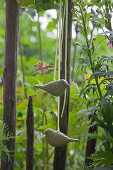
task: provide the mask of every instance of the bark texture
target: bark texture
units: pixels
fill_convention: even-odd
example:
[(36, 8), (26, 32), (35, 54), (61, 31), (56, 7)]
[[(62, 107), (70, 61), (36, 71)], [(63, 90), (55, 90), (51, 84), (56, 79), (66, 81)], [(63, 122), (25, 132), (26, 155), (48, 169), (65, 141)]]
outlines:
[(33, 107), (32, 98), (33, 97), (29, 96), (29, 100), (27, 114), (27, 118), (26, 122), (27, 128), (27, 142), (26, 157), (26, 170), (33, 170), (33, 155), (34, 151), (33, 147), (34, 141), (34, 114)]
[[(97, 139), (95, 138), (92, 139), (88, 138), (86, 149), (85, 158), (85, 164), (86, 166), (90, 166), (92, 164), (93, 160), (89, 158), (90, 156), (96, 152), (96, 149)], [(95, 120), (93, 118), (91, 122), (91, 127), (89, 129), (89, 133), (90, 133), (94, 134), (95, 132), (98, 133), (98, 128), (97, 124), (93, 125), (93, 124)]]
[[(72, 11), (71, 13), (72, 5), (72, 1), (70, 0), (68, 0), (68, 33), (67, 48), (68, 46), (67, 53), (67, 67), (66, 65), (67, 70), (66, 75), (68, 83), (70, 84), (70, 71), (71, 55), (71, 45), (72, 29)], [(65, 170), (66, 168), (67, 151), (67, 145), (65, 145), (65, 146), (57, 148), (55, 148), (54, 165), (54, 170)], [(60, 131), (65, 134), (67, 134), (68, 130), (68, 123), (69, 107), (70, 90), (70, 88), (69, 87), (68, 92), (66, 98), (67, 99), (66, 102), (64, 110), (64, 113), (62, 117), (60, 116)], [(65, 22), (64, 24), (63, 36), (62, 51), (62, 55), (61, 72), (61, 79), (65, 79)], [(60, 99), (60, 114), (62, 113), (63, 102), (64, 100), (64, 96), (61, 96)]]
[[(16, 97), (17, 78), (17, 54), (18, 42), (19, 22), (19, 8), (18, 4), (16, 0), (6, 0), (6, 18), (5, 37), (5, 47), (4, 62), (3, 81), (3, 121), (8, 127), (8, 133), (15, 136), (16, 128), (16, 103), (17, 95)], [(6, 142), (5, 143), (7, 147), (11, 152), (10, 154), (11, 156), (9, 161), (8, 158), (3, 159), (3, 156), (2, 158), (1, 165), (1, 169), (4, 170), (13, 170), (14, 168), (14, 163), (15, 143), (15, 139), (11, 139), (10, 141)]]

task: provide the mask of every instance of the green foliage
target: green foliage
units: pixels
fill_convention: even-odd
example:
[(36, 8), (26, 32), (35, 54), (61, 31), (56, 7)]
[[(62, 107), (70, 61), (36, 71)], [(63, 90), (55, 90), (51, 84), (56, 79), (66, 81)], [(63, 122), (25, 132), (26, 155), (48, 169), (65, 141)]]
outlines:
[(37, 8), (40, 12), (42, 10), (53, 9), (54, 8), (57, 1), (55, 0), (39, 0), (35, 1), (35, 4)]
[(52, 115), (52, 119), (49, 121), (47, 125), (42, 126), (37, 129), (40, 131), (44, 131), (49, 128), (56, 130), (57, 128), (57, 116), (54, 112)]
[(113, 162), (113, 154), (111, 152), (107, 151), (99, 150), (101, 151), (97, 151), (96, 154), (94, 154), (91, 158), (95, 160), (95, 162), (92, 166), (96, 165), (96, 167), (110, 167)]
[(7, 125), (3, 125), (2, 121), (1, 123), (0, 121), (0, 158), (1, 160), (1, 155), (5, 160), (5, 158), (7, 155), (9, 160), (10, 158), (11, 151), (8, 150), (4, 143), (4, 142), (14, 138), (14, 137), (8, 134), (6, 134), (6, 133), (8, 129)]
[(107, 133), (108, 132), (112, 138), (113, 136), (113, 124), (112, 126), (113, 122), (113, 114), (112, 113), (113, 107), (112, 103), (108, 102), (110, 101), (104, 100), (102, 101), (101, 102), (101, 106), (102, 104), (100, 111), (99, 109), (100, 116), (101, 116), (103, 117), (99, 119), (99, 118), (94, 116), (96, 121), (97, 121), (97, 124), (101, 127), (105, 129)]
[[(112, 157), (112, 145), (113, 147), (112, 138), (113, 140), (112, 132), (113, 128), (112, 127), (112, 97), (113, 93), (112, 82), (112, 77), (113, 73), (112, 66), (112, 57), (108, 55), (110, 54), (110, 48), (108, 52), (106, 49), (106, 54), (102, 52), (112, 42), (111, 20), (109, 15), (112, 10), (111, 8), (112, 4), (111, 1), (92, 1), (89, 3), (86, 1), (80, 0), (75, 2), (74, 15), (74, 19), (78, 26), (78, 27), (82, 33), (86, 43), (85, 45), (84, 43), (80, 45), (81, 49), (81, 58), (83, 58), (82, 65), (82, 71), (86, 70), (91, 74), (84, 80), (82, 89), (81, 90), (81, 97), (84, 97), (87, 101), (87, 106), (88, 110), (86, 112), (92, 108), (92, 112), (89, 113), (91, 114), (87, 114), (89, 119), (94, 118), (92, 119), (96, 121), (94, 123), (101, 127), (106, 132), (102, 133), (104, 134), (104, 138), (103, 135), (92, 134), (94, 138), (98, 138), (99, 141), (100, 139), (100, 148), (103, 147), (104, 149), (97, 150), (97, 152), (91, 157), (94, 161), (94, 164), (91, 166), (100, 167), (107, 167), (112, 165), (112, 158), (110, 159), (108, 158)], [(93, 37), (93, 32), (96, 27), (97, 31), (98, 29), (103, 28), (102, 33), (97, 36), (98, 37)], [(104, 12), (100, 7), (105, 4), (105, 8)], [(103, 24), (105, 24), (105, 27), (110, 31), (104, 31)], [(95, 3), (96, 7), (96, 10), (93, 8)], [(90, 27), (92, 22), (92, 28)], [(90, 35), (90, 38), (87, 36)], [(100, 52), (97, 50), (100, 49)], [(108, 44), (106, 43), (108, 40)], [(88, 12), (86, 10), (87, 8)], [(100, 15), (100, 17), (97, 16)], [(107, 39), (107, 41), (104, 40)], [(101, 36), (104, 35), (103, 37)], [(86, 55), (86, 60), (85, 58)]]
[(22, 8), (24, 8), (30, 6), (34, 4), (34, 0), (17, 0)]
[(38, 10), (39, 11), (51, 9), (53, 9), (58, 1), (56, 0), (35, 0), (37, 1), (33, 0), (17, 0), (20, 5), (21, 8), (31, 7), (30, 6), (33, 8)]

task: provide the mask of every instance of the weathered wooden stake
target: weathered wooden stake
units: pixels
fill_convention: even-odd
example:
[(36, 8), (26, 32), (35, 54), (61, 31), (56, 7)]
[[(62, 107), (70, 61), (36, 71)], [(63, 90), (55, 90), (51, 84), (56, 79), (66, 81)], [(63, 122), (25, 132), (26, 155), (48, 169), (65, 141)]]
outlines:
[[(96, 152), (97, 139), (95, 138), (92, 139), (88, 138), (86, 147), (85, 160), (85, 164), (86, 166), (90, 166), (94, 161), (91, 159), (89, 157)], [(96, 123), (95, 125), (90, 127), (89, 129), (89, 133), (94, 134), (94, 133), (98, 133), (98, 127)], [(91, 124), (92, 126), (95, 120), (93, 119), (92, 119)]]
[[(16, 105), (17, 95), (16, 91), (17, 85), (17, 54), (18, 44), (19, 24), (19, 6), (16, 0), (6, 0), (6, 14), (5, 33), (5, 41), (4, 58), (4, 62), (3, 81), (3, 120), (4, 124), (6, 124), (8, 128), (7, 133), (9, 133), (11, 135), (15, 136), (16, 130)], [(4, 159), (4, 155), (2, 155), (1, 165), (1, 169), (4, 170), (14, 170), (15, 149), (15, 137), (14, 139), (10, 139), (10, 140), (5, 142), (6, 147), (9, 149), (10, 153), (10, 161), (7, 156), (5, 160)]]
[(29, 100), (28, 104), (27, 115), (26, 123), (27, 127), (27, 141), (26, 156), (26, 170), (33, 170), (33, 158), (34, 150), (33, 146), (34, 142), (34, 114), (33, 107), (32, 98), (33, 97), (29, 96)]

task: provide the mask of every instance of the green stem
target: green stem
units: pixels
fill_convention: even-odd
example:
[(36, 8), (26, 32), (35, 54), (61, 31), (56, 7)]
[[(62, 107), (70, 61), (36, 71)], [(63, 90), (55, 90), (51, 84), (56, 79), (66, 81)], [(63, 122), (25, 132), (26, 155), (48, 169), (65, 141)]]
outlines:
[(19, 48), (20, 52), (21, 64), (22, 75), (23, 85), (25, 98), (27, 98), (27, 93), (25, 83), (25, 78), (24, 65), (22, 54), (22, 49), (20, 41), (20, 38), (19, 40)]
[(40, 15), (39, 14), (39, 10), (38, 12), (38, 26), (39, 38), (39, 43), (40, 53), (41, 61), (43, 61), (42, 49), (41, 36), (40, 21), (39, 20)]
[[(58, 23), (57, 26), (57, 30), (56, 43), (56, 53), (55, 58), (54, 71), (54, 82), (56, 79), (56, 71), (57, 63), (57, 59), (58, 47)], [(58, 19), (58, 13), (57, 15), (57, 21)]]
[[(108, 28), (111, 32), (112, 30), (111, 17), (109, 14), (110, 10), (108, 2), (108, 0), (105, 0), (105, 8), (107, 15), (107, 20)], [(112, 42), (112, 48), (113, 46), (113, 40)]]
[[(72, 65), (72, 72), (71, 76), (72, 82), (74, 79), (74, 69), (76, 57), (77, 53), (76, 55), (77, 45), (75, 43), (74, 48), (74, 53)], [(78, 24), (76, 24), (75, 27), (76, 34), (75, 41), (76, 43), (78, 39)], [(76, 80), (77, 82), (78, 77), (77, 75)]]
[(108, 0), (105, 0), (105, 7), (107, 15), (108, 23), (108, 27), (110, 31), (112, 31), (111, 18), (109, 14), (110, 11), (109, 10)]
[[(43, 64), (43, 60), (42, 49), (41, 34), (40, 23), (39, 18), (40, 14), (39, 16), (39, 10), (38, 13), (38, 26), (39, 38), (39, 42), (40, 56), (42, 64)], [(45, 125), (45, 116), (44, 103), (44, 92), (42, 89), (42, 117), (43, 125)], [(43, 168), (42, 166), (43, 170), (45, 169), (45, 151), (44, 144), (45, 146), (45, 141), (46, 140), (42, 139), (42, 145), (43, 159)], [(42, 72), (42, 84), (44, 84), (43, 75), (43, 70), (41, 70)]]
[[(91, 56), (90, 44), (89, 43), (87, 33), (86, 24), (83, 13), (83, 10), (80, 5), (81, 10), (82, 20), (84, 29), (84, 33), (86, 41), (88, 52), (88, 57), (91, 65), (91, 69), (94, 74), (95, 71), (93, 63)], [(100, 87), (98, 82), (98, 78), (96, 76), (95, 78), (95, 82), (96, 80), (97, 87), (100, 97), (101, 99), (102, 97), (102, 95)]]

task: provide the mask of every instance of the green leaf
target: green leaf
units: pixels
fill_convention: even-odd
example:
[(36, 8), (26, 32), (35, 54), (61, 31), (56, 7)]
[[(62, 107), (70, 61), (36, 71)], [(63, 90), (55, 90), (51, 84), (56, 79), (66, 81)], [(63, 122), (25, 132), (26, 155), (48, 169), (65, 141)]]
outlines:
[(104, 77), (108, 76), (113, 75), (113, 71), (109, 71), (105, 72), (104, 71), (102, 72), (96, 72), (91, 75), (91, 77)]
[(57, 124), (57, 117), (54, 113), (52, 116), (52, 118), (48, 124), (40, 127), (37, 129), (40, 131), (44, 131), (49, 128), (56, 130)]
[(16, 130), (16, 144), (20, 144), (24, 143), (24, 141), (26, 137), (26, 127), (23, 128), (25, 129)]
[(96, 90), (96, 84), (92, 84), (88, 85), (82, 90), (81, 95), (83, 91), (84, 98), (87, 98), (87, 94), (89, 93), (91, 89), (95, 92)]
[(103, 135), (105, 134), (100, 134), (100, 135), (96, 133), (92, 134), (90, 133), (89, 132), (88, 137), (90, 137), (90, 139), (96, 138), (97, 139), (98, 139), (102, 141), (107, 141), (113, 144), (113, 138), (111, 136)]
[(28, 100), (26, 99), (23, 100), (19, 100), (17, 103), (17, 110), (21, 110), (21, 111), (26, 109), (27, 112)]
[(1, 153), (3, 153), (3, 158), (5, 159), (7, 155), (9, 160), (10, 159), (10, 155), (11, 151), (7, 149), (8, 148), (4, 145), (3, 141), (8, 141), (10, 139), (14, 139), (14, 136), (9, 135), (9, 133), (7, 133), (8, 129), (8, 127), (5, 123), (4, 126), (2, 122), (0, 122), (0, 159), (1, 157)]
[(99, 150), (101, 151), (97, 151), (93, 156), (92, 154), (91, 158), (94, 159), (94, 165), (97, 167), (107, 167), (111, 166), (111, 165), (113, 162), (113, 154), (111, 152), (107, 151)]
[(94, 169), (96, 170), (112, 170), (113, 168), (113, 167), (100, 167), (98, 168)]
[(83, 126), (85, 127), (81, 126), (83, 127), (71, 127), (68, 131), (68, 133), (69, 137), (73, 137), (73, 138), (78, 136), (79, 134), (79, 136), (84, 134), (84, 132), (85, 134), (88, 129), (88, 125)]
[(30, 6), (34, 4), (34, 0), (17, 0), (20, 5), (21, 8), (24, 8)]
[(36, 0), (35, 3), (36, 9), (40, 11), (45, 10), (51, 9), (54, 8), (57, 1), (53, 0)]
[(94, 118), (98, 125), (99, 126), (107, 130), (109, 130), (108, 124), (107, 126), (104, 120), (100, 120), (97, 116), (93, 115), (91, 116)]

